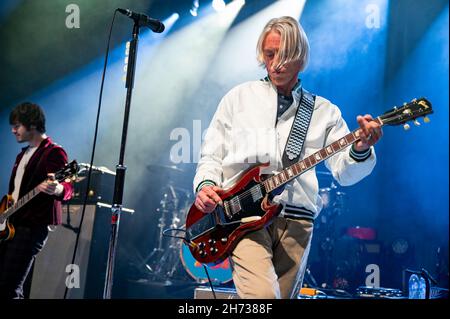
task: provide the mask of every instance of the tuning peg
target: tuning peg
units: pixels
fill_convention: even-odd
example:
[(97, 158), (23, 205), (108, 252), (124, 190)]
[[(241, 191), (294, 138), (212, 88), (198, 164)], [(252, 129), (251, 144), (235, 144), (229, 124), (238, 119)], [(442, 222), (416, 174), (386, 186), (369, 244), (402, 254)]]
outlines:
[(405, 131), (409, 130), (410, 129), (410, 125), (407, 123), (403, 125)]
[(421, 125), (419, 121), (417, 119), (416, 120), (415, 119), (413, 123), (415, 124), (413, 125), (420, 126)]
[(429, 123), (430, 122), (430, 118), (426, 116), (425, 116), (423, 120), (424, 120), (424, 123)]

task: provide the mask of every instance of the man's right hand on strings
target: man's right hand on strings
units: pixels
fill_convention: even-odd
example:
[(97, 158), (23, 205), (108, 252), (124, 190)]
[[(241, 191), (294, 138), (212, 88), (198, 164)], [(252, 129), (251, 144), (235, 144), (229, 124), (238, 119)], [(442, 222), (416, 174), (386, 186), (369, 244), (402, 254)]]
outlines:
[(212, 212), (215, 208), (217, 204), (223, 205), (222, 201), (218, 194), (223, 190), (217, 186), (212, 186), (208, 185), (201, 188), (196, 197), (195, 201), (195, 205), (198, 209), (204, 213), (208, 213)]

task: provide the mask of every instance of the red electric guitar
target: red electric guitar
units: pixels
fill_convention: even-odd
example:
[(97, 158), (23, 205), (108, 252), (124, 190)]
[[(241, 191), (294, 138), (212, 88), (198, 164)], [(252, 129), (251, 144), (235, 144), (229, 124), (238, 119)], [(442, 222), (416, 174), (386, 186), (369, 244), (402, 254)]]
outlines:
[[(186, 222), (186, 240), (193, 256), (197, 261), (207, 264), (217, 264), (227, 258), (240, 239), (248, 232), (260, 229), (271, 223), (274, 217), (278, 215), (282, 208), (281, 206), (270, 202), (269, 195), (272, 191), (294, 179), (313, 167), (359, 140), (360, 130), (359, 128), (302, 160), (284, 169), (279, 173), (261, 181), (260, 174), (262, 168), (269, 164), (262, 164), (247, 170), (235, 185), (217, 194), (222, 198), (223, 206), (217, 206), (213, 212), (205, 214), (192, 205), (187, 215)], [(424, 117), (425, 122), (430, 121), (425, 115), (433, 113), (431, 104), (426, 98), (419, 98), (407, 103), (400, 107), (396, 107), (375, 119), (381, 126), (388, 125), (399, 125), (404, 124), (405, 129), (409, 129), (408, 121), (414, 120), (417, 126), (417, 118)]]

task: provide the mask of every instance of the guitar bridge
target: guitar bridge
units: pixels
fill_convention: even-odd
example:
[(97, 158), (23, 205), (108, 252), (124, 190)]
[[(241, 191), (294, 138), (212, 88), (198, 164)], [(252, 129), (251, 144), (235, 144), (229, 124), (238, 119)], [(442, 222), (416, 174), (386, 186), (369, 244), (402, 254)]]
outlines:
[(241, 204), (238, 197), (237, 196), (233, 198), (229, 201), (230, 204), (231, 216), (233, 216), (238, 213), (242, 210)]
[(224, 209), (226, 216), (230, 219), (232, 219), (235, 214), (239, 213), (242, 209), (240, 202), (238, 197), (235, 197), (228, 201), (224, 201)]

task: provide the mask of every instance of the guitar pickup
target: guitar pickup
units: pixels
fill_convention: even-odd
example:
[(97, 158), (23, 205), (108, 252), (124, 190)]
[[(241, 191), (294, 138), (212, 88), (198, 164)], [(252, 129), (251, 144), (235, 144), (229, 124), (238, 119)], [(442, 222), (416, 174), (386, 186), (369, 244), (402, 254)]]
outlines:
[(229, 206), (228, 201), (225, 201), (223, 206), (224, 210), (225, 213), (228, 218), (231, 219), (232, 217), (232, 215), (230, 211), (229, 210)]

